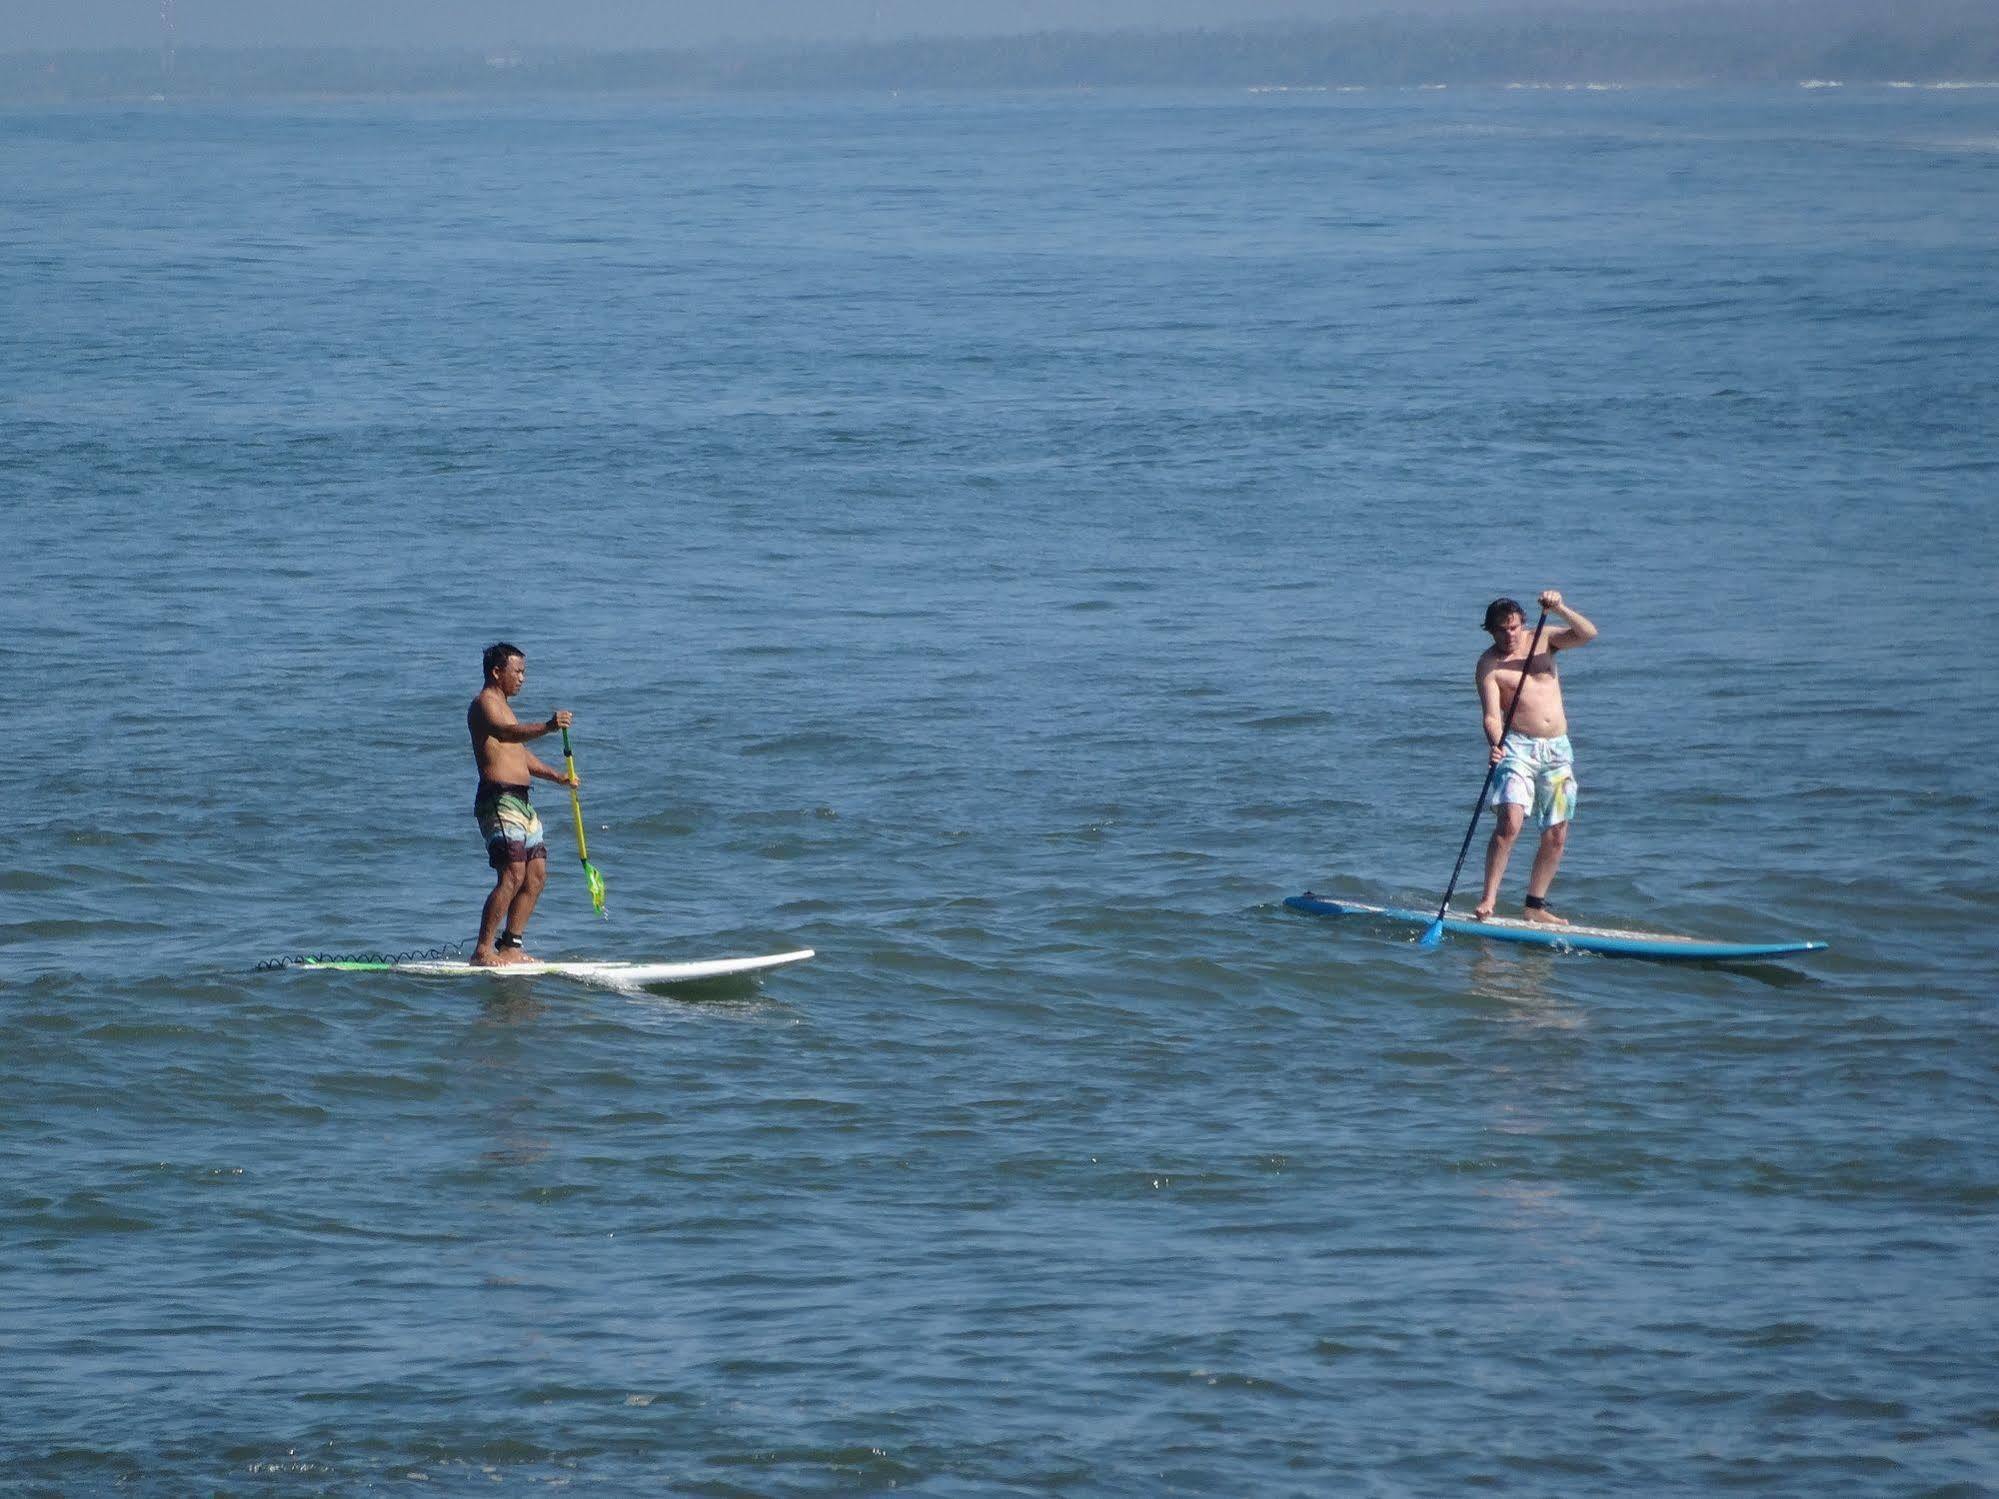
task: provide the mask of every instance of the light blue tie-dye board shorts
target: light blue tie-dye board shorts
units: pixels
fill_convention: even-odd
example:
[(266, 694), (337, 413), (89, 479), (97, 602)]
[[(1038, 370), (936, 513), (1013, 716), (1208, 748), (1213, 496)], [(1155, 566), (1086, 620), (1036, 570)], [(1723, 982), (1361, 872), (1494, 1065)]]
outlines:
[(1522, 806), (1543, 829), (1566, 822), (1573, 818), (1578, 791), (1570, 739), (1565, 735), (1539, 739), (1509, 732), (1502, 743), (1503, 758), (1493, 771), (1490, 804), (1494, 809), (1507, 805)]

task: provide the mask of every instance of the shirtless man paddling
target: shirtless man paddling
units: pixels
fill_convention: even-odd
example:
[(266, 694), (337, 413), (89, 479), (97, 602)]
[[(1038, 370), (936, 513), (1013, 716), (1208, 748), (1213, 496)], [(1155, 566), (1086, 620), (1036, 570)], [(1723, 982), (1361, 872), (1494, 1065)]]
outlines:
[(525, 743), (570, 726), (572, 714), (558, 709), (544, 723), (519, 724), (507, 701), (519, 693), (527, 675), (523, 652), (502, 641), (487, 648), (483, 656), (484, 686), (469, 706), (467, 720), (480, 779), (474, 809), (497, 881), (484, 906), (477, 945), (469, 960), (473, 966), (499, 966), (533, 961), (521, 947), (525, 927), (546, 882), (547, 857), (541, 823), (529, 800), (530, 779), (536, 777), (568, 786), (571, 778), (530, 754)]
[[(1524, 913), (1528, 921), (1568, 924), (1546, 906), (1546, 897), (1562, 857), (1578, 791), (1555, 655), (1584, 645), (1598, 636), (1596, 627), (1552, 589), (1538, 596), (1541, 610), (1564, 617), (1567, 627), (1544, 632), (1531, 661), (1527, 657), (1534, 636), (1518, 603), (1505, 597), (1494, 601), (1486, 611), (1484, 626), (1495, 642), (1478, 660), (1475, 676), (1493, 766), (1490, 803), (1497, 821), (1487, 849), (1483, 892), (1473, 914), (1481, 921), (1493, 915), (1509, 856), (1530, 809), (1543, 832), (1530, 875)], [(1509, 730), (1505, 720), (1517, 694), (1520, 699)]]

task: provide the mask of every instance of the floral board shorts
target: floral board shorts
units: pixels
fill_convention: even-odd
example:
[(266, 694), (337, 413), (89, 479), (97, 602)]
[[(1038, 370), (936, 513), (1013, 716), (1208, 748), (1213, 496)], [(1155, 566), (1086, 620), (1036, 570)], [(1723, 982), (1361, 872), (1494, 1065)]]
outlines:
[(1573, 817), (1579, 788), (1574, 774), (1572, 745), (1566, 735), (1540, 739), (1508, 732), (1502, 743), (1503, 757), (1492, 773), (1492, 792), (1489, 805), (1495, 809), (1511, 804), (1527, 808), (1532, 818), (1543, 828), (1565, 823)]
[(481, 781), (475, 798), (474, 813), (488, 849), (489, 864), (496, 870), (547, 856), (542, 825), (529, 800), (529, 787)]

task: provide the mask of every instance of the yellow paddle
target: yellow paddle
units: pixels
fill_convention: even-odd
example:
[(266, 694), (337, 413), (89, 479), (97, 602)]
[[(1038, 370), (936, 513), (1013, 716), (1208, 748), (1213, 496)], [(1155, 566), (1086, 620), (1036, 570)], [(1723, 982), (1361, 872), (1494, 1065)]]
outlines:
[(585, 874), (594, 910), (601, 916), (605, 916), (605, 891), (603, 878), (588, 858), (584, 826), (577, 786), (577, 775), (568, 730), (565, 726), (562, 730), (563, 749), (578, 850)]

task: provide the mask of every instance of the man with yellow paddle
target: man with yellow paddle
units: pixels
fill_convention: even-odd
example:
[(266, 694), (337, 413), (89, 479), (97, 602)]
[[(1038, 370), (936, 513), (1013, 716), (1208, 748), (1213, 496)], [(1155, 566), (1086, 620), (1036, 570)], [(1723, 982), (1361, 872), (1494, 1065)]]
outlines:
[[(488, 646), (483, 656), (484, 686), (469, 706), (467, 718), (479, 780), (474, 809), (497, 882), (485, 902), (477, 943), (469, 961), (473, 966), (499, 966), (534, 961), (522, 948), (524, 930), (546, 882), (546, 851), (541, 822), (530, 801), (530, 779), (539, 777), (569, 788), (578, 846), (595, 908), (601, 916), (604, 908), (603, 878), (588, 860), (578, 794), (578, 780), (568, 738), (571, 713), (558, 709), (544, 722), (521, 724), (508, 704), (526, 681), (525, 653), (506, 641)], [(559, 772), (530, 753), (525, 744), (558, 730), (562, 733), (566, 769)]]

